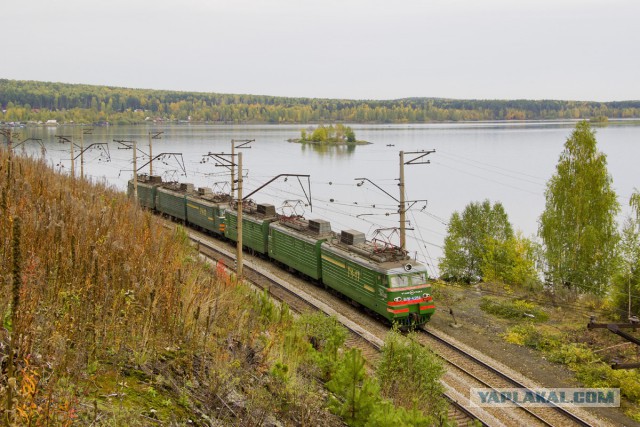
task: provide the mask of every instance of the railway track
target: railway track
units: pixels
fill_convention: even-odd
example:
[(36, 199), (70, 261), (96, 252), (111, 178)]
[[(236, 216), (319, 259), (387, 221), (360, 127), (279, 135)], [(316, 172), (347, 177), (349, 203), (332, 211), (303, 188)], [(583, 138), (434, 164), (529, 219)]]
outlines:
[[(523, 425), (562, 426), (574, 425), (587, 426), (602, 424), (584, 419), (561, 407), (551, 408), (482, 408), (470, 406), (469, 391), (470, 387), (487, 388), (529, 388), (516, 380), (436, 334), (423, 329), (419, 336), (421, 341), (446, 361), (448, 368), (443, 380), (445, 396), (450, 402), (450, 419), (456, 420), (460, 426), (472, 424), (474, 419), (482, 425), (493, 426), (519, 426)], [(327, 301), (324, 296), (319, 299), (289, 283), (289, 278), (285, 279), (274, 273), (272, 265), (268, 268), (261, 266), (259, 260), (252, 261), (248, 256), (244, 263), (245, 278), (261, 289), (267, 290), (273, 298), (289, 305), (292, 310), (299, 313), (320, 310), (329, 315), (335, 315), (349, 332), (346, 345), (359, 349), (371, 365), (378, 360), (383, 342), (384, 332), (389, 328), (379, 326), (370, 329), (371, 318), (363, 328), (360, 317), (369, 317), (355, 310), (346, 310), (347, 304), (333, 300)], [(235, 262), (235, 255), (223, 243), (200, 233), (189, 231), (189, 236), (197, 245), (200, 252), (204, 255), (215, 260), (222, 260), (229, 266)], [(336, 299), (325, 291), (319, 291), (329, 298)]]
[[(424, 345), (428, 346), (441, 356), (452, 369), (447, 374), (458, 377), (457, 381), (463, 384), (464, 389), (468, 390), (472, 387), (497, 389), (504, 388), (519, 388), (531, 390), (531, 387), (507, 373), (481, 359), (478, 355), (473, 354), (435, 332), (423, 328), (418, 338)], [(506, 425), (521, 425), (522, 421), (526, 420), (528, 425), (559, 426), (572, 425), (583, 426), (602, 425), (592, 420), (585, 419), (586, 415), (579, 415), (568, 409), (551, 403), (549, 407), (526, 407), (515, 404), (513, 408), (495, 408), (489, 412)], [(505, 411), (505, 409), (512, 409), (512, 411)]]

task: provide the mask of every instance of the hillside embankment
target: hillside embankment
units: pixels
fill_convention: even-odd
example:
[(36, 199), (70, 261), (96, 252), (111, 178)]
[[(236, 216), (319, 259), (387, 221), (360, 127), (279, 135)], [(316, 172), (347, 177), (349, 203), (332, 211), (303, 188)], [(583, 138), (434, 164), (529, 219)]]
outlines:
[[(0, 362), (0, 425), (311, 425), (338, 425), (342, 422), (324, 407), (326, 393), (313, 374), (312, 362), (306, 371), (309, 344), (286, 308), (275, 307), (268, 299), (238, 284), (221, 269), (206, 267), (189, 245), (184, 231), (170, 231), (159, 225), (159, 219), (132, 204), (124, 195), (104, 186), (57, 173), (41, 161), (10, 156), (6, 149), (0, 149)], [(273, 367), (278, 365), (285, 373), (274, 374)]]

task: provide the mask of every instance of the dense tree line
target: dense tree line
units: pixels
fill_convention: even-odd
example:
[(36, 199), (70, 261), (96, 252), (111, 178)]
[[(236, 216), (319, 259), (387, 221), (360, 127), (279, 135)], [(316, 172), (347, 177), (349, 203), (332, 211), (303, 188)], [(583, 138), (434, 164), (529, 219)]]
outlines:
[(88, 122), (109, 121), (113, 123), (137, 123), (146, 119), (185, 120), (204, 122), (248, 123), (299, 123), (322, 122), (385, 123), (417, 123), (437, 121), (586, 119), (598, 117), (619, 118), (640, 118), (640, 101), (599, 102), (545, 100), (462, 100), (435, 98), (411, 98), (392, 100), (357, 100), (277, 97), (273, 96), (184, 92), (30, 81), (0, 79), (0, 105), (3, 111), (0, 115), (0, 121), (41, 121), (53, 119), (63, 122)]

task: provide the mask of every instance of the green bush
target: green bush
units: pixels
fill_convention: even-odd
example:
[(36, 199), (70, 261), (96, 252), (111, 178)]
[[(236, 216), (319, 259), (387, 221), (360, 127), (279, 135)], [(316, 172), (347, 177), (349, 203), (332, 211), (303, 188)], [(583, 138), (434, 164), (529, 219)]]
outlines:
[(549, 360), (568, 365), (569, 367), (578, 366), (585, 364), (588, 364), (600, 361), (599, 357), (595, 356), (593, 352), (585, 345), (580, 343), (569, 343), (565, 344), (562, 344), (553, 348), (548, 348)]

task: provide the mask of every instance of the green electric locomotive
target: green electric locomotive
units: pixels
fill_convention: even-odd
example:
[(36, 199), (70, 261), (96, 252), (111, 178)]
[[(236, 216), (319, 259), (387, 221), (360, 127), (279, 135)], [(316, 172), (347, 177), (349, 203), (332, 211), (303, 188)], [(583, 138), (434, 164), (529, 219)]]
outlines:
[(194, 188), (193, 184), (188, 184), (184, 183), (180, 184), (174, 183), (167, 183), (157, 188), (156, 201), (156, 210), (179, 220), (184, 223), (187, 223), (186, 197), (194, 193)]
[[(277, 220), (277, 216), (274, 205), (268, 204), (256, 204), (252, 202), (243, 202), (242, 230), (242, 240), (243, 246), (256, 253), (267, 255), (268, 251), (268, 240), (269, 224)], [(238, 240), (238, 217), (235, 209), (229, 208), (225, 210), (225, 219), (226, 223), (225, 230), (225, 237), (234, 242)]]
[[(139, 204), (143, 207), (148, 209), (155, 210), (156, 206), (155, 207), (157, 192), (157, 188), (163, 184), (160, 176), (138, 175), (137, 184), (137, 189)], [(129, 179), (127, 188), (129, 197), (132, 197), (134, 190), (134, 181)]]
[(224, 236), (226, 226), (225, 209), (231, 199), (230, 195), (213, 193), (211, 189), (206, 187), (202, 187), (197, 189), (197, 193), (186, 196), (186, 213), (188, 223), (201, 229), (219, 236)]
[(273, 222), (269, 228), (269, 257), (315, 280), (320, 280), (322, 276), (321, 244), (332, 237), (329, 221), (319, 220), (308, 220), (298, 217), (290, 218), (282, 216), (278, 222)]
[[(243, 204), (243, 246), (253, 252), (265, 256), (332, 289), (381, 316), (391, 323), (407, 328), (419, 326), (429, 321), (435, 310), (431, 289), (426, 267), (408, 257), (406, 252), (395, 246), (374, 241), (366, 241), (364, 233), (347, 229), (338, 234), (331, 231), (330, 222), (318, 219), (308, 220), (301, 217), (291, 218), (277, 215), (273, 205), (247, 202)], [(210, 190), (202, 188), (195, 192), (192, 184), (165, 184), (157, 177), (138, 176), (138, 198), (141, 205), (179, 220), (188, 225), (195, 226), (233, 241), (238, 241), (237, 210), (230, 205), (230, 195), (213, 195)], [(133, 181), (128, 181), (128, 195), (133, 196)]]
[(322, 282), (326, 285), (373, 311), (387, 320), (404, 328), (422, 325), (428, 321), (435, 311), (431, 290), (426, 267), (410, 259), (405, 252), (394, 246), (373, 243), (366, 241), (364, 233), (352, 230), (346, 230), (321, 245), (322, 271)]

